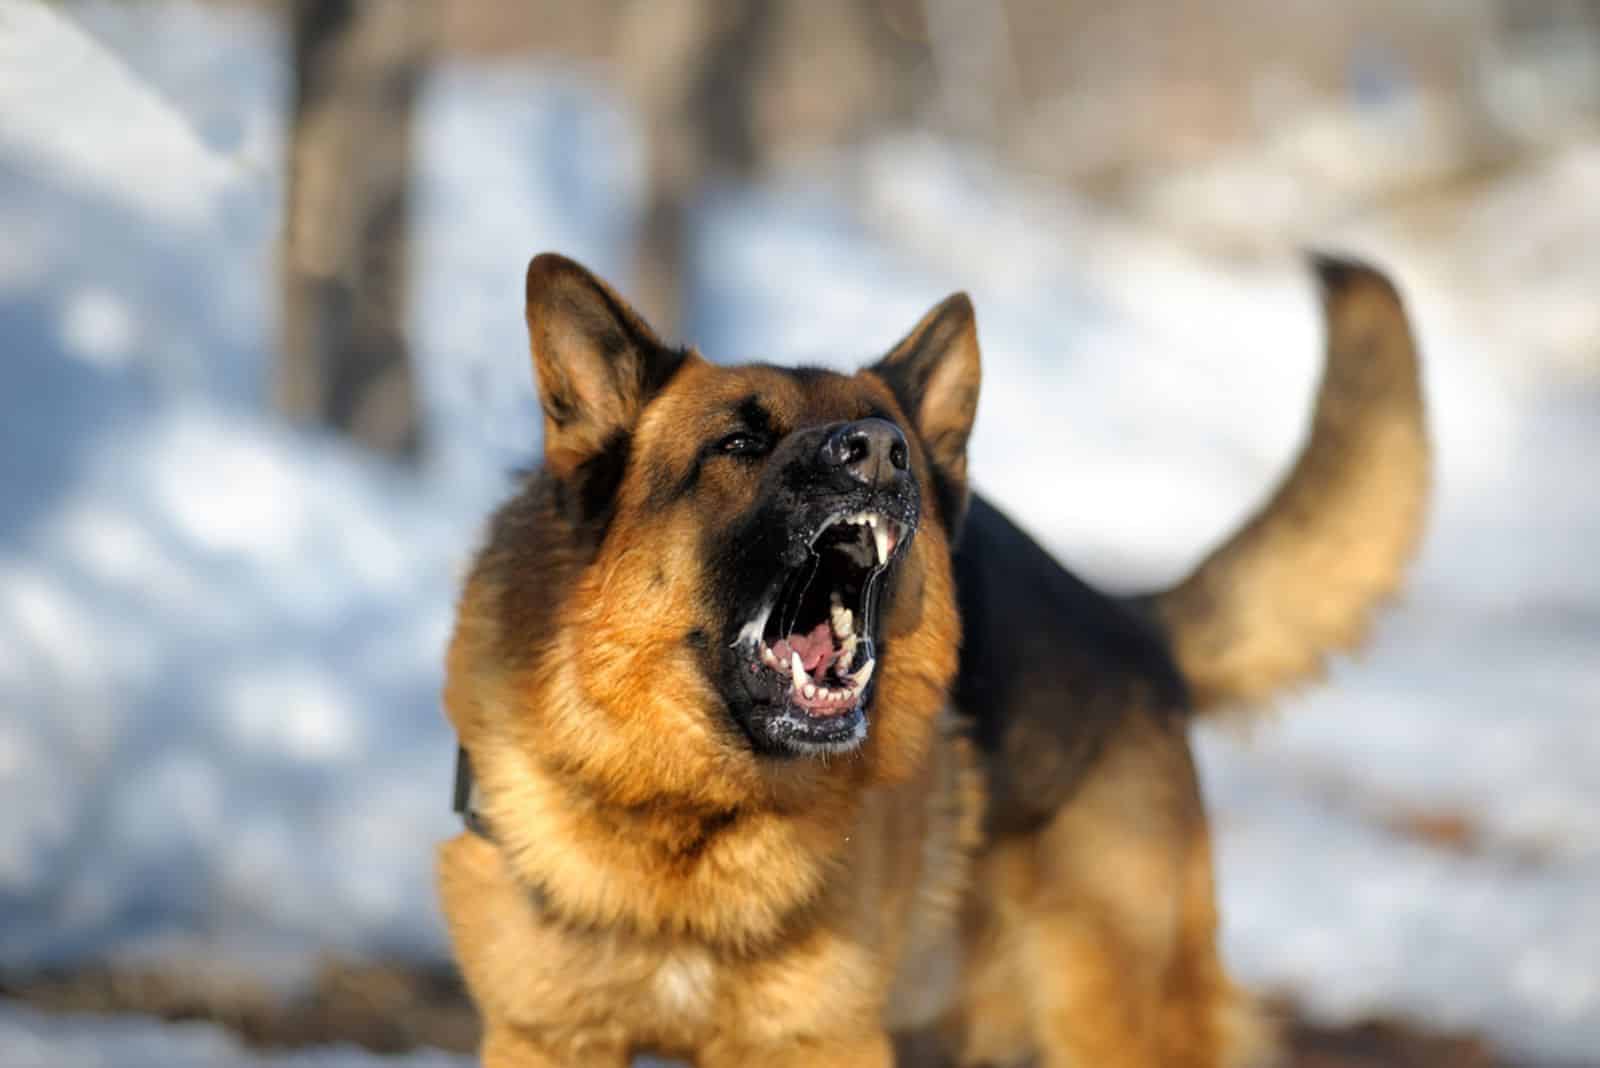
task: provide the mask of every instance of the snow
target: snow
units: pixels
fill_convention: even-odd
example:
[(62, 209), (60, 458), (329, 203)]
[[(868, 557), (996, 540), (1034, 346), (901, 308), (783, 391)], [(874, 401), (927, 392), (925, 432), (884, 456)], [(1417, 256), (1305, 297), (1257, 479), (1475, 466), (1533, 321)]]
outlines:
[[(626, 186), (557, 159), (551, 145), (575, 140), (601, 159), (626, 157), (619, 120), (565, 77), (447, 71), (429, 96), (419, 189), (426, 257), (417, 310), (432, 428), (447, 445), (419, 479), (318, 435), (281, 426), (263, 412), (278, 176), (186, 133), (195, 119), (167, 105), (219, 73), (148, 51), (148, 39), (173, 32), (240, 57), (231, 97), (251, 142), (278, 142), (268, 27), (256, 19), (171, 5), (141, 9), (137, 25), (123, 4), (75, 12), (108, 39), (146, 42), (128, 62), (51, 7), (6, 6), (7, 49), (73, 56), (73, 94), (34, 91), (40, 77), (0, 83), (0, 211), (38, 238), (21, 268), (2, 275), (0, 321), (11, 348), (0, 368), (0, 446), (28, 462), (8, 468), (0, 515), (0, 690), (13, 714), (0, 721), (0, 793), (15, 817), (0, 824), (0, 958), (13, 965), (228, 955), (290, 982), (322, 951), (438, 957), (445, 949), (431, 882), (431, 844), (456, 829), (448, 804), (453, 742), (438, 706), (441, 660), (457, 581), (483, 516), (532, 449), (533, 403), (517, 301), (527, 248), (555, 244), (615, 267), (606, 236), (627, 218)], [(121, 101), (121, 126), (170, 128), (156, 182), (128, 183), (117, 175), (155, 170), (141, 148), (112, 138), (67, 182), (37, 142), (101, 95)], [(488, 93), (507, 122), (484, 129), (472, 101)], [(155, 86), (123, 99), (135, 64)], [(557, 208), (579, 191), (590, 198), (589, 214)], [(473, 190), (481, 174), (502, 183), (497, 197)], [(187, 205), (184, 220), (165, 214), (168, 201)], [(160, 187), (149, 205), (127, 190)], [(253, 209), (218, 225), (239, 203)]]
[(206, 1023), (164, 1023), (136, 1017), (108, 1017), (83, 1014), (51, 1015), (0, 1002), (0, 1051), (8, 1068), (195, 1068), (467, 1068), (475, 1059), (428, 1050), (402, 1055), (378, 1055), (347, 1047), (272, 1052), (247, 1049), (221, 1028)]
[[(413, 325), (433, 452), (423, 473), (408, 474), (265, 412), (283, 91), (278, 31), (259, 15), (190, 5), (0, 3), (0, 567), (0, 960), (8, 968), (92, 960), (219, 961), (290, 984), (324, 952), (437, 958), (445, 948), (431, 884), (431, 844), (456, 830), (447, 806), (453, 743), (436, 700), (455, 584), (486, 512), (536, 445), (521, 309), (521, 271), (533, 251), (559, 248), (622, 283), (641, 202), (639, 141), (619, 103), (580, 70), (447, 64), (428, 78), (419, 127)], [(1288, 992), (1330, 1022), (1393, 1012), (1478, 1031), (1531, 1056), (1586, 1058), (1600, 1040), (1600, 574), (1600, 507), (1589, 468), (1600, 450), (1594, 353), (1598, 150), (1578, 145), (1474, 195), (1467, 222), (1441, 233), (1369, 218), (1293, 236), (1372, 255), (1401, 279), (1422, 335), (1439, 457), (1435, 517), (1408, 591), (1363, 656), (1336, 664), (1329, 683), (1289, 697), (1247, 736), (1206, 726), (1198, 743), (1215, 824), (1226, 955), (1256, 989)], [(975, 296), (987, 366), (972, 465), (978, 484), (1084, 575), (1123, 589), (1169, 582), (1239, 522), (1285, 468), (1304, 429), (1321, 339), (1310, 281), (1287, 248), (1225, 262), (922, 135), (882, 139), (757, 189), (719, 191), (702, 207), (690, 338), (712, 356), (853, 365), (888, 347), (933, 301), (960, 287)], [(0, 1046), (8, 1063), (124, 1063), (358, 1063), (354, 1053), (254, 1058), (208, 1027), (60, 1020), (0, 1005)], [(1472, 826), (1464, 845), (1404, 832), (1405, 819), (1458, 815)], [(1229, 194), (1220, 182), (1165, 190), (1162, 211)]]

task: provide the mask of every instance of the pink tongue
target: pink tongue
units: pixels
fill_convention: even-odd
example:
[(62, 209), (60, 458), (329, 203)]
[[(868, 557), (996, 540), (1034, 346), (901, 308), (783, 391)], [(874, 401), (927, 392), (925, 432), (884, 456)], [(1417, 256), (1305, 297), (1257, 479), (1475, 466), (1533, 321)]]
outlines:
[(814, 673), (819, 666), (831, 661), (836, 651), (829, 623), (823, 620), (809, 634), (792, 634), (775, 644), (772, 648), (780, 663), (788, 663), (791, 652), (799, 654), (803, 668), (809, 673)]

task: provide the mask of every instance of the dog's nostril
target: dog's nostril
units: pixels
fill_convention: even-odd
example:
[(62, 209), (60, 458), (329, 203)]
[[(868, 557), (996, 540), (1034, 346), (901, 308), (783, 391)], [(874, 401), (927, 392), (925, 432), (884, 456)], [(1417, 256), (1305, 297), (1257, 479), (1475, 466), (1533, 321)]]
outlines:
[(858, 481), (872, 483), (903, 474), (909, 470), (909, 452), (907, 443), (898, 427), (882, 418), (867, 418), (837, 427), (828, 437), (821, 451), (821, 458), (826, 465), (843, 469)]

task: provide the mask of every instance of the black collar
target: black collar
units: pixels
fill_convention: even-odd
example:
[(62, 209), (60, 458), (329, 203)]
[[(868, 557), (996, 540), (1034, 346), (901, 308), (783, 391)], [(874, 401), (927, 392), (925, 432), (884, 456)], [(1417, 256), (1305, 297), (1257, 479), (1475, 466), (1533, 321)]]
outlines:
[(453, 794), (453, 811), (460, 815), (466, 828), (470, 831), (492, 841), (493, 837), (480, 811), (480, 794), (465, 748), (458, 745)]

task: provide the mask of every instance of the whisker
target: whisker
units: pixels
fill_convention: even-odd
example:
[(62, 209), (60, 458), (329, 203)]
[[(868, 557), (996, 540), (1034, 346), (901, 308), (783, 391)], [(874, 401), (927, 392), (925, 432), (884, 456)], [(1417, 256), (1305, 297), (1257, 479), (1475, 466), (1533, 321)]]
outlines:
[(793, 601), (793, 615), (789, 617), (789, 622), (782, 627), (785, 637), (792, 632), (791, 627), (798, 624), (800, 611), (803, 607), (806, 594), (820, 567), (820, 556), (814, 553), (810, 557), (805, 579), (798, 596)]
[(872, 571), (868, 576), (863, 586), (862, 601), (862, 607), (865, 626), (865, 636), (867, 641), (871, 642), (871, 636), (876, 633), (876, 615), (877, 607), (875, 593), (882, 571)]

